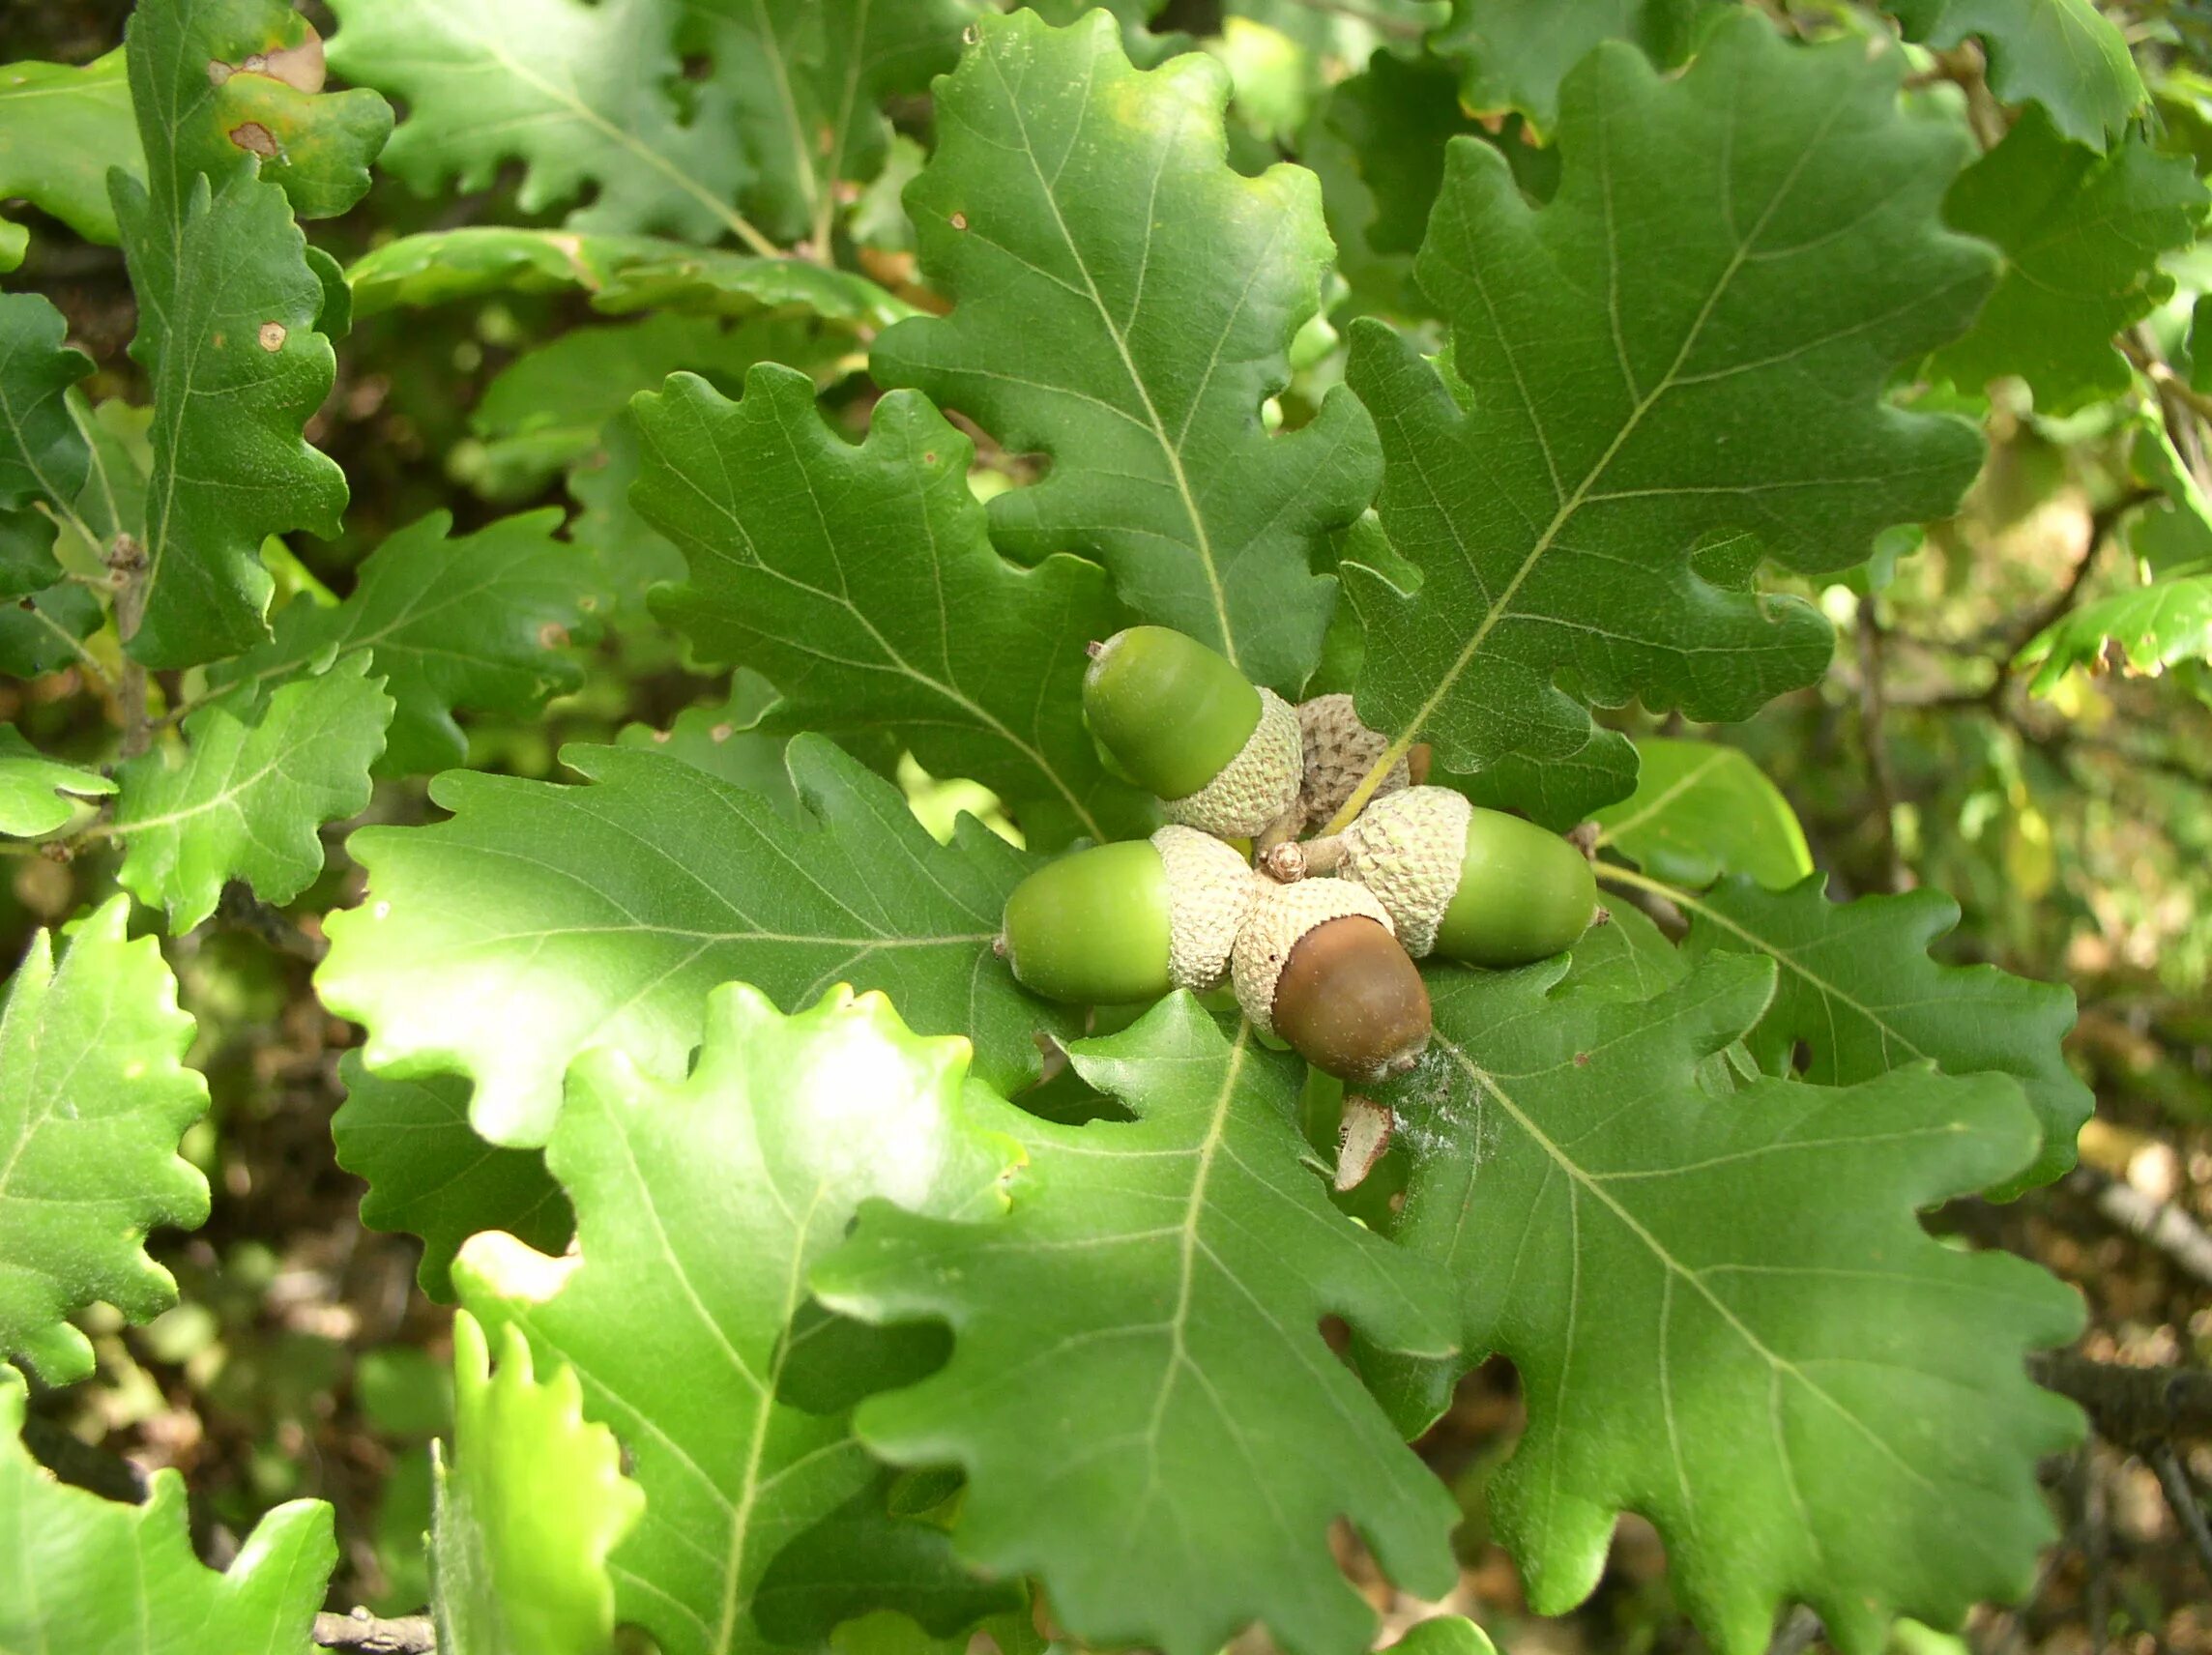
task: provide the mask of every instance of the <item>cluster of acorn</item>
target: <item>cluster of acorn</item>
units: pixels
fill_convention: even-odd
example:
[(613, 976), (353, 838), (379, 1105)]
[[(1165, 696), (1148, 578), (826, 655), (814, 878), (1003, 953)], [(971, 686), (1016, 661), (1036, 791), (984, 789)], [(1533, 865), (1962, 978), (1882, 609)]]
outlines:
[[(1247, 1017), (1330, 1075), (1370, 1084), (1412, 1069), (1431, 1038), (1431, 1004), (1413, 959), (1431, 954), (1488, 967), (1523, 964), (1557, 953), (1582, 935), (1596, 914), (1595, 883), (1586, 857), (1566, 839), (1422, 781), (1426, 767), (1399, 759), (1359, 816), (1340, 834), (1298, 842), (1295, 835), (1341, 810), (1388, 744), (1356, 721), (1349, 695), (1324, 696), (1294, 708), (1202, 644), (1169, 628), (1137, 625), (1093, 646), (1084, 687), (1085, 719), (1110, 770), (1159, 797), (1171, 823), (1149, 838), (1080, 850), (1032, 874), (1008, 898), (999, 947), (1020, 983), (1048, 1000), (1099, 1005), (1150, 1001), (1179, 987), (1206, 994), (1230, 981)], [(1258, 868), (1233, 840), (1258, 847)]]

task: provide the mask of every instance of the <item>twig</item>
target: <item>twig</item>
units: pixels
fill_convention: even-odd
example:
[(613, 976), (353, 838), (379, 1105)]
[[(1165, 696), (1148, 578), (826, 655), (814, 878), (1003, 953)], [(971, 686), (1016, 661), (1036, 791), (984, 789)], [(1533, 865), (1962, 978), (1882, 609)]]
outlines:
[(2208, 1582), (2212, 1582), (2212, 1524), (2177, 1452), (2170, 1443), (2161, 1443), (2147, 1456), (2174, 1517), (2190, 1540)]
[(122, 756), (128, 760), (144, 752), (150, 743), (147, 696), (148, 679), (145, 667), (130, 655), (129, 647), (142, 623), (146, 598), (146, 580), (149, 565), (145, 548), (130, 535), (117, 535), (106, 560), (118, 578), (114, 606), (115, 624), (125, 652), (117, 697), (124, 719)]
[(372, 1616), (364, 1609), (356, 1608), (351, 1614), (318, 1613), (312, 1625), (312, 1641), (319, 1647), (352, 1652), (356, 1655), (433, 1655), (436, 1645), (434, 1625), (429, 1617), (418, 1615), (385, 1619)]
[(2071, 1351), (2047, 1351), (2028, 1356), (2027, 1373), (2039, 1384), (2077, 1403), (2085, 1410), (2101, 1437), (2129, 1452), (2143, 1453), (2153, 1444), (2180, 1439), (2212, 1440), (2212, 1372), (2182, 1367), (2138, 1367), (2099, 1361)]
[(1907, 889), (1910, 876), (1905, 864), (1896, 834), (1897, 781), (1885, 736), (1885, 687), (1886, 672), (1883, 629), (1876, 612), (1877, 600), (1871, 594), (1858, 609), (1858, 634), (1862, 655), (1860, 708), (1861, 731), (1879, 828), (1878, 844), (1886, 869), (1886, 888), (1893, 892)]
[(2139, 485), (2111, 500), (2092, 513), (2086, 546), (2065, 587), (2015, 629), (1998, 664), (1998, 690), (2012, 672), (2011, 662), (2024, 646), (2075, 607), (2099, 559), (2100, 551), (2129, 512), (2161, 497), (2159, 489)]
[(2178, 1207), (2150, 1198), (2129, 1184), (2084, 1167), (2068, 1176), (2069, 1184), (2089, 1194), (2099, 1212), (2110, 1222), (2155, 1247), (2197, 1281), (2212, 1285), (2212, 1236)]

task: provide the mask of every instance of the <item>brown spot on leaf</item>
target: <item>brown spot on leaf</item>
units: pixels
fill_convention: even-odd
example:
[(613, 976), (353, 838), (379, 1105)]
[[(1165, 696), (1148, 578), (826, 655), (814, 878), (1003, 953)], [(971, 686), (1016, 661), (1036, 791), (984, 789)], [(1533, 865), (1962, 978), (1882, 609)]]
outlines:
[(211, 60), (207, 67), (208, 75), (212, 85), (219, 87), (226, 83), (235, 72), (230, 64), (219, 60)]
[(568, 630), (558, 623), (548, 622), (540, 626), (538, 633), (538, 642), (546, 649), (555, 649), (567, 646), (570, 642)]
[(322, 40), (310, 30), (306, 41), (266, 54), (261, 72), (304, 93), (312, 94), (322, 91), (326, 76), (325, 49)]
[(1587, 1052), (1579, 1052), (1573, 1055), (1573, 1062), (1576, 1067), (1586, 1067), (1591, 1060), (1591, 1054)]
[(265, 159), (273, 159), (280, 154), (280, 146), (267, 127), (257, 122), (249, 121), (230, 130), (228, 136), (234, 145)]
[(258, 331), (257, 337), (261, 348), (273, 354), (281, 348), (287, 336), (287, 329), (280, 323), (274, 320), (262, 324)]
[(734, 732), (732, 724), (725, 723), (718, 723), (711, 728), (710, 733), (711, 740), (717, 744), (727, 740)]
[(664, 744), (671, 739), (672, 731), (656, 730), (651, 733), (651, 740), (655, 744)]
[(965, 230), (968, 226), (968, 219), (964, 213), (955, 211), (950, 217), (949, 222), (955, 230)]

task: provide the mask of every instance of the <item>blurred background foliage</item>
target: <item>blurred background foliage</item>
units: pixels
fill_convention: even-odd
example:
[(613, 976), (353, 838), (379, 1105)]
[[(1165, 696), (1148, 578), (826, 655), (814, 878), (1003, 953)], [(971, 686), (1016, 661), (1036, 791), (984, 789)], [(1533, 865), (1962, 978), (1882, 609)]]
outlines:
[[(1956, 895), (1965, 916), (1938, 954), (2074, 984), (2081, 1010), (2069, 1054), (2099, 1096), (2079, 1174), (2005, 1207), (1961, 1203), (1936, 1224), (2038, 1258), (2081, 1289), (2092, 1306), (2090, 1355), (2201, 1365), (2212, 1350), (2212, 667), (2199, 657), (2144, 674), (2110, 650), (2038, 680), (2019, 653), (2048, 623), (2172, 564), (2180, 529), (2139, 449), (2161, 443), (2206, 492), (2212, 365), (2192, 361), (2192, 320), (2212, 284), (2212, 247), (2168, 255), (2171, 295), (2123, 340), (2135, 365), (2119, 394), (2054, 415), (2015, 380), (1971, 394), (1934, 383), (1904, 393), (1983, 422), (1989, 462), (1958, 516), (1889, 543), (1866, 576), (1808, 593), (1839, 628), (1830, 676), (1733, 727), (1612, 714), (1629, 734), (1687, 735), (1740, 746), (1783, 788), (1837, 897), (1931, 885)], [(269, 1505), (304, 1494), (335, 1502), (343, 1551), (337, 1599), (394, 1613), (422, 1603), (429, 1441), (449, 1419), (448, 1312), (414, 1291), (414, 1242), (361, 1227), (358, 1183), (332, 1159), (338, 1058), (357, 1036), (312, 996), (315, 926), (243, 903), (171, 946), (215, 1107), (185, 1144), (216, 1192), (209, 1226), (152, 1245), (180, 1280), (182, 1304), (142, 1329), (89, 1316), (101, 1382), (36, 1399), (32, 1441), (54, 1464), (94, 1449), (187, 1473), (202, 1552), (217, 1560)], [(778, 741), (751, 728), (771, 698), (757, 682), (728, 693), (642, 611), (642, 586), (682, 565), (628, 510), (628, 396), (683, 365), (737, 394), (745, 366), (763, 357), (807, 365), (856, 435), (867, 422), (866, 334), (801, 318), (608, 317), (568, 290), (364, 312), (340, 346), (337, 387), (307, 434), (345, 468), (353, 497), (339, 540), (293, 543), (278, 567), (299, 589), (347, 591), (355, 565), (395, 528), (443, 506), (464, 532), (527, 504), (566, 505), (619, 593), (583, 684), (536, 723), (471, 727), (470, 766), (549, 777), (566, 740), (675, 743), (751, 788), (785, 791)], [(1420, 49), (1447, 7), (1406, 0), (1173, 0), (1140, 30), (1138, 0), (1118, 0), (1140, 62), (1194, 45), (1220, 58), (1237, 83), (1231, 160), (1247, 172), (1288, 157), (1318, 171), (1340, 253), (1330, 310), (1308, 329), (1279, 420), (1299, 425), (1342, 374), (1341, 328), (1368, 310), (1422, 326), (1409, 263), (1422, 225), (1397, 208), (1460, 131), (1499, 145), (1532, 200), (1548, 195), (1557, 164), (1519, 115), (1477, 119), (1460, 107), (1454, 72)], [(1967, 1633), (1977, 1649), (2212, 1650), (2212, 1587), (2146, 1466), (2101, 1445), (2050, 1471), (2066, 1536), (2028, 1607), (1983, 1613)], [(1696, 1641), (1670, 1600), (1657, 1538), (1627, 1519), (1601, 1592), (1565, 1622), (1525, 1617), (1510, 1564), (1485, 1533), (1483, 1486), (1519, 1427), (1511, 1370), (1493, 1363), (1423, 1447), (1467, 1505), (1461, 1608), (1510, 1649), (1667, 1651)], [(8, 210), (33, 230), (15, 286), (48, 294), (98, 364), (90, 398), (140, 394), (122, 256), (30, 210)], [(2124, 28), (2150, 86), (2153, 147), (2212, 168), (2212, 5), (2153, 0), (2102, 8)], [(382, 176), (364, 202), (315, 238), (347, 264), (398, 236), (479, 223), (527, 224), (510, 177), (482, 192), (425, 201)], [(885, 176), (860, 193), (840, 258), (926, 308), (896, 190), (917, 166), (930, 110), (919, 98), (893, 109), (901, 134)], [(0, 14), (0, 61), (90, 62), (121, 40), (125, 0), (18, 0)], [(96, 852), (74, 866), (34, 856), (0, 861), (0, 949), (10, 958), (108, 879)], [(97, 751), (103, 710), (68, 669), (0, 683), (0, 714), (58, 757)], [(943, 837), (959, 809), (1015, 832), (975, 783), (931, 777), (891, 749), (860, 754), (899, 776), (922, 820)], [(1915, 94), (1975, 112), (1977, 52), (1921, 55)], [(1806, 32), (1884, 26), (1842, 0), (1768, 0), (1778, 22)], [(292, 907), (308, 916), (359, 899), (341, 825), (329, 829), (330, 871)], [(420, 822), (432, 812), (421, 785), (379, 790), (375, 819)], [(987, 496), (1027, 472), (984, 441), (974, 486)], [(2145, 1240), (2125, 1191), (2186, 1221)], [(1417, 1614), (1367, 1570), (1389, 1637)], [(1906, 1625), (1898, 1640), (1915, 1655), (1958, 1645)], [(1052, 0), (1054, 21), (1088, 7)]]

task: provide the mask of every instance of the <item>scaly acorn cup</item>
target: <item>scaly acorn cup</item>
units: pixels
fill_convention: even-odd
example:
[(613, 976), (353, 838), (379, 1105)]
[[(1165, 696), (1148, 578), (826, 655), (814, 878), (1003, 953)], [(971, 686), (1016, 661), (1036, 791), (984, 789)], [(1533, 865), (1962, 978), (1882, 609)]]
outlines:
[(1579, 939), (1597, 914), (1596, 886), (1590, 863), (1573, 844), (1520, 818), (1473, 805), (1460, 794), (1441, 787), (1415, 787), (1373, 802), (1340, 837), (1338, 872), (1372, 892), (1394, 918), (1400, 943), (1416, 958), (1432, 953), (1467, 963), (1497, 967), (1525, 964), (1554, 955)]
[(1430, 1000), (1419, 973), (1394, 936), (1390, 915), (1370, 892), (1346, 881), (1324, 878), (1264, 886), (1236, 941), (1233, 965), (1235, 990), (1247, 1018), (1277, 1035), (1314, 1066), (1348, 1081), (1375, 1083), (1411, 1070), (1428, 1044), (1432, 1026)]
[(1191, 828), (1170, 824), (1146, 840), (1113, 843), (1074, 853), (1044, 866), (1016, 886), (1006, 904), (999, 946), (1019, 983), (1043, 998), (1065, 1002), (1106, 1004), (1151, 1001), (1178, 987), (1204, 993), (1219, 986), (1227, 973), (1235, 940), (1258, 893), (1256, 877), (1238, 855), (1220, 841)]
[[(1352, 695), (1339, 693), (1311, 698), (1297, 707), (1302, 747), (1301, 815), (1308, 828), (1329, 822), (1390, 745), (1386, 738), (1366, 726), (1357, 718)], [(1378, 798), (1424, 783), (1430, 765), (1430, 745), (1419, 742), (1393, 764), (1372, 796)]]
[(1225, 657), (1185, 635), (1162, 626), (1143, 625), (1124, 629), (1092, 649), (1084, 685), (1085, 719), (1111, 770), (1160, 798), (1171, 820), (1225, 838), (1260, 836), (1296, 809), (1301, 773), (1301, 739), (1296, 711), (1272, 691), (1251, 685)]

